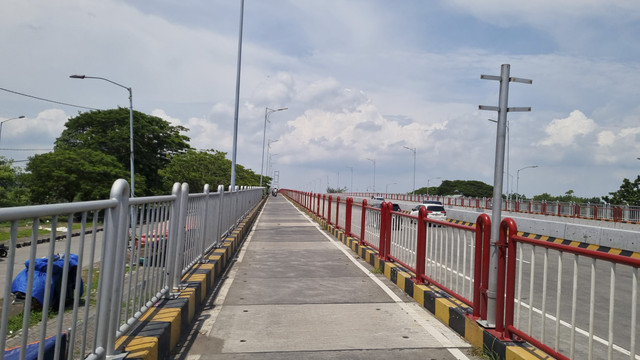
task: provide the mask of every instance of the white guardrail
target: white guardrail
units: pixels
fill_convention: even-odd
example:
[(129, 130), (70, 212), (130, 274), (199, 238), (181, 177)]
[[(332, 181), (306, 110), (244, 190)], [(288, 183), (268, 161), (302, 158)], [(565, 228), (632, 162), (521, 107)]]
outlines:
[[(24, 359), (29, 351), (42, 358), (51, 354), (53, 359), (104, 359), (116, 352), (116, 340), (134, 327), (143, 313), (162, 298), (172, 296), (172, 292), (179, 287), (182, 276), (210, 250), (216, 247), (247, 213), (261, 202), (263, 188), (243, 188), (225, 192), (221, 184), (215, 193), (206, 185), (203, 193), (189, 194), (188, 184), (174, 184), (171, 195), (134, 198), (129, 198), (129, 184), (120, 178), (112, 186), (110, 198), (105, 200), (8, 208), (0, 209), (0, 222), (9, 222), (11, 227), (7, 258), (1, 263), (5, 270), (2, 311), (0, 322), (0, 348), (0, 360), (17, 358)], [(50, 241), (43, 239), (42, 231), (46, 226)], [(19, 313), (31, 314), (20, 320)], [(37, 316), (34, 326), (28, 320)]]

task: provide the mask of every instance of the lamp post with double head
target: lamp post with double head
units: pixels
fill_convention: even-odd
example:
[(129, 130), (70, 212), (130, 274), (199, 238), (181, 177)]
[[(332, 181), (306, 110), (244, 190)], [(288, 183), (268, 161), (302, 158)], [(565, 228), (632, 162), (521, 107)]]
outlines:
[(132, 88), (123, 85), (103, 77), (88, 76), (84, 75), (71, 75), (70, 78), (77, 79), (96, 79), (103, 80), (123, 88), (127, 90), (129, 94), (129, 111), (130, 117), (129, 121), (130, 129), (130, 166), (131, 188), (131, 192), (130, 196), (134, 197), (135, 182), (134, 177), (134, 157), (133, 134), (133, 116), (132, 93)]
[(263, 136), (262, 152), (261, 169), (260, 182), (260, 186), (262, 186), (263, 180), (264, 165), (264, 161), (265, 153), (264, 155), (266, 136), (266, 123), (267, 125), (269, 115), (274, 112), (283, 111), (289, 109), (287, 108), (271, 109), (267, 107), (265, 109), (264, 125)]

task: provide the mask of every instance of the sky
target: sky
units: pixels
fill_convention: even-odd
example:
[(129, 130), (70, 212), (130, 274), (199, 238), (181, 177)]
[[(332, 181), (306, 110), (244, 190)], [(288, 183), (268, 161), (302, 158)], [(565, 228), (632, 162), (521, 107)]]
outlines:
[[(499, 81), (481, 80), (480, 75), (500, 75), (501, 64), (509, 64), (511, 76), (533, 80), (533, 84), (509, 83), (509, 107), (532, 107), (532, 112), (508, 112), (508, 147), (503, 190), (532, 196), (539, 194), (563, 195), (570, 190), (579, 197), (597, 197), (618, 190), (624, 178), (635, 179), (640, 171), (640, 4), (634, 0), (539, 0), (535, 1), (475, 0), (245, 0), (244, 9), (240, 86), (238, 109), (237, 163), (266, 175), (279, 172), (279, 187), (319, 192), (329, 187), (360, 191), (406, 193), (425, 185), (438, 186), (442, 180), (477, 180), (493, 185), (497, 135), (497, 112), (478, 110), (479, 105), (498, 106)], [(73, 74), (102, 77), (132, 89), (134, 109), (189, 128), (190, 145), (197, 149), (216, 149), (232, 155), (241, 0), (56, 0), (3, 0), (0, 6), (0, 122), (0, 154), (24, 165), (30, 155), (51, 151), (67, 120), (86, 110), (129, 107), (127, 90), (102, 80), (68, 78)], [(265, 109), (288, 109), (269, 113), (265, 131)], [(263, 163), (263, 138), (268, 143)]]

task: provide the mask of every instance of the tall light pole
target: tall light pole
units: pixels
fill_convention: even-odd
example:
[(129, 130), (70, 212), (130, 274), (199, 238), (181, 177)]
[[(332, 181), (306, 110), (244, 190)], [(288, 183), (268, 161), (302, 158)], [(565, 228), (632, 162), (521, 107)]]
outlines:
[(529, 168), (536, 168), (539, 166), (537, 165), (529, 165), (531, 166), (526, 166), (517, 170), (517, 177), (516, 192), (518, 195), (519, 197), (519, 172), (522, 170)]
[(349, 191), (352, 192), (353, 192), (353, 167), (349, 166), (346, 166), (346, 168), (350, 169), (351, 173), (351, 178)]
[(412, 193), (416, 192), (415, 191), (416, 170), (416, 158), (417, 148), (412, 148), (405, 146), (403, 146), (404, 148), (409, 150), (413, 152), (413, 184)]
[(429, 188), (430, 179), (431, 180), (441, 179), (441, 177), (434, 177), (436, 178), (431, 178), (427, 180), (427, 189), (426, 194), (428, 198), (429, 192), (428, 194)]
[(372, 161), (373, 165), (373, 191), (371, 192), (375, 193), (376, 192), (375, 189), (376, 171), (376, 161), (375, 157), (374, 159), (367, 158), (367, 160)]
[(501, 214), (502, 208), (500, 205), (502, 197), (505, 147), (505, 142), (507, 122), (507, 113), (517, 111), (531, 111), (531, 107), (508, 107), (508, 100), (509, 86), (510, 82), (516, 82), (528, 84), (532, 84), (532, 80), (513, 77), (510, 76), (510, 64), (502, 64), (500, 76), (490, 75), (481, 75), (481, 79), (499, 81), (500, 85), (498, 106), (492, 106), (480, 105), (478, 109), (483, 110), (497, 111), (498, 115), (498, 121), (497, 125), (494, 170), (494, 179), (492, 215), (491, 216), (493, 225), (491, 228), (491, 244), (489, 260), (489, 282), (487, 288), (487, 309), (486, 320), (483, 325), (487, 327), (492, 327), (496, 325), (496, 293), (498, 282), (497, 276), (499, 253), (498, 243), (500, 232), (500, 226), (496, 226), (501, 222), (502, 218)]
[(26, 118), (24, 117), (26, 116), (22, 115), (17, 117), (7, 119), (7, 120), (0, 121), (0, 140), (1, 138), (2, 124), (9, 121), (19, 119)]
[(261, 187), (263, 182), (264, 160), (264, 154), (266, 135), (266, 123), (267, 125), (269, 115), (274, 112), (287, 110), (288, 108), (271, 109), (267, 107), (265, 107), (264, 127), (263, 134), (262, 155), (261, 172), (260, 181), (260, 185)]
[(239, 105), (240, 88), (241, 68), (242, 46), (243, 23), (244, 5), (244, 0), (241, 0), (239, 25), (238, 48), (236, 82), (235, 100), (234, 121), (233, 143), (232, 152), (232, 163), (230, 185), (230, 191), (235, 192), (236, 169), (237, 147), (238, 127)]
[[(505, 142), (506, 144), (506, 164), (505, 162), (506, 170), (506, 174), (509, 175), (509, 171), (510, 155), (509, 156), (510, 148), (510, 143), (509, 126), (509, 122), (507, 117), (506, 124), (506, 138)], [(508, 180), (507, 182), (506, 191), (507, 199), (509, 199), (510, 187)], [(493, 119), (487, 119), (492, 122), (498, 123), (498, 121)]]
[(130, 129), (130, 165), (131, 187), (131, 192), (130, 196), (134, 197), (135, 192), (134, 191), (135, 187), (134, 176), (134, 158), (133, 135), (133, 116), (132, 93), (132, 88), (120, 84), (106, 78), (82, 75), (71, 75), (70, 78), (77, 79), (97, 79), (106, 81), (123, 88), (129, 92), (129, 97)]

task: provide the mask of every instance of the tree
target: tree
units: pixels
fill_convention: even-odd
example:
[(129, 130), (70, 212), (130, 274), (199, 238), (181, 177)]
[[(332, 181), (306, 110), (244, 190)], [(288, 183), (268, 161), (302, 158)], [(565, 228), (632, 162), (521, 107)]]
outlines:
[[(215, 150), (196, 151), (192, 149), (182, 153), (172, 156), (167, 166), (159, 171), (160, 176), (162, 177), (165, 190), (171, 190), (172, 185), (176, 182), (186, 182), (189, 184), (190, 192), (202, 192), (205, 184), (208, 184), (213, 187), (212, 192), (216, 190), (218, 185), (225, 185), (227, 188), (230, 184), (230, 179), (232, 162), (226, 158), (226, 153)], [(237, 186), (259, 186), (259, 176), (252, 171), (247, 169), (237, 164), (236, 179)], [(264, 176), (263, 182), (267, 187), (270, 179)]]
[(27, 205), (28, 201), (27, 194), (28, 192), (22, 181), (23, 175), (19, 168), (13, 166), (13, 162), (0, 155), (0, 207), (6, 207), (23, 205)]
[[(115, 157), (97, 151), (85, 149), (69, 150), (58, 150), (53, 152), (36, 155), (30, 158), (26, 168), (29, 173), (26, 177), (32, 202), (37, 204), (94, 200), (108, 198), (113, 182), (119, 178), (126, 178), (129, 173)], [(136, 183), (144, 184), (141, 177), (136, 177)]]
[[(148, 195), (161, 192), (163, 181), (158, 175), (158, 171), (167, 165), (171, 156), (178, 154), (190, 149), (188, 137), (179, 133), (187, 131), (186, 127), (178, 126), (173, 126), (161, 118), (134, 111), (133, 115), (134, 171), (136, 175), (136, 195)], [(65, 125), (65, 129), (55, 143), (55, 150), (68, 150), (87, 149), (102, 152), (113, 157), (126, 169), (130, 169), (130, 127), (129, 108), (119, 108), (110, 110), (100, 110), (80, 113), (75, 117), (69, 119)], [(142, 177), (147, 186), (138, 181), (138, 174)], [(127, 175), (123, 178), (129, 179)]]
[(626, 204), (632, 206), (640, 206), (640, 175), (632, 183), (628, 178), (624, 178), (623, 182), (620, 187), (618, 191), (614, 192), (610, 192), (611, 197), (607, 196), (603, 196), (602, 198), (605, 202), (616, 205), (621, 205)]
[[(453, 181), (449, 180), (445, 180), (437, 187), (429, 187), (428, 194), (435, 195), (461, 195), (471, 197), (493, 197), (493, 187), (480, 181), (472, 180), (457, 180)], [(416, 194), (426, 194), (427, 191), (426, 187), (416, 190)]]

